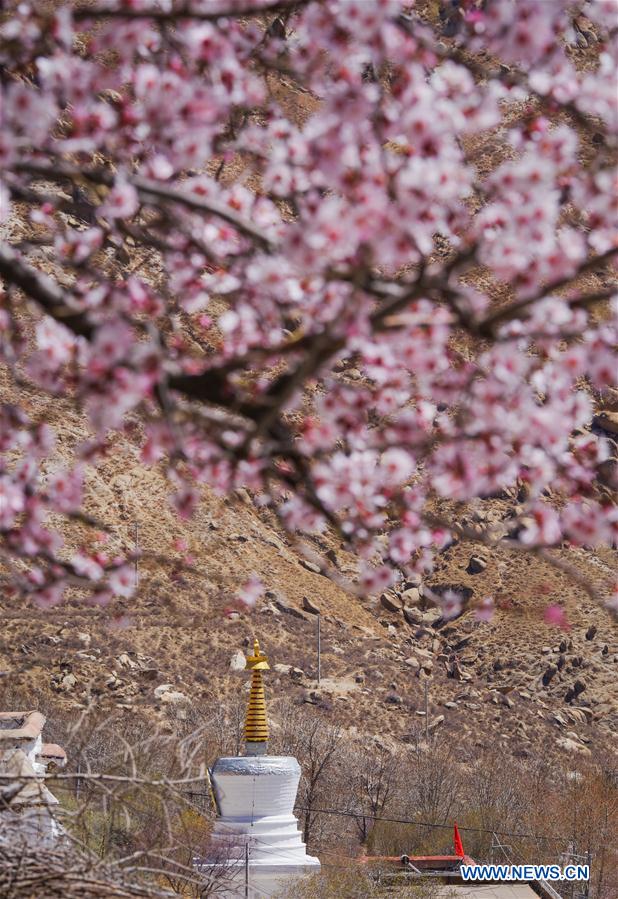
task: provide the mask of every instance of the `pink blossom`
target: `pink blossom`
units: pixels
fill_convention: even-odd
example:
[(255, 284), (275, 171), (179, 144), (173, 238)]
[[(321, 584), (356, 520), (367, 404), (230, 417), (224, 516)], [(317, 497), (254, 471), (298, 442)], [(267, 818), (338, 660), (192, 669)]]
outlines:
[(89, 555), (84, 552), (79, 552), (72, 557), (71, 562), (73, 568), (77, 574), (93, 581), (99, 581), (103, 575), (103, 569), (93, 556)]
[(36, 606), (44, 610), (55, 607), (63, 601), (65, 588), (66, 584), (59, 582), (38, 590), (33, 595), (33, 601)]
[(525, 525), (519, 537), (521, 542), (528, 545), (552, 545), (559, 541), (561, 536), (561, 532), (558, 513), (550, 507), (546, 505), (538, 503), (533, 509), (531, 518), (525, 522)]
[(62, 258), (73, 261), (77, 266), (83, 262), (94, 252), (101, 246), (103, 235), (101, 229), (97, 228), (89, 228), (82, 231), (72, 229), (57, 235), (55, 243), (56, 250)]
[(198, 491), (188, 485), (184, 485), (173, 495), (172, 500), (174, 506), (182, 519), (188, 519), (192, 516), (199, 501), (199, 495)]
[(55, 472), (50, 481), (48, 492), (51, 503), (56, 510), (62, 512), (71, 512), (78, 511), (81, 505), (84, 473), (82, 468), (78, 467), (72, 470), (62, 470)]
[(491, 621), (495, 612), (495, 605), (493, 597), (487, 596), (482, 599), (475, 609), (475, 616), (478, 621)]
[(37, 323), (36, 332), (37, 344), (47, 364), (54, 368), (64, 364), (70, 360), (75, 347), (75, 339), (69, 330), (49, 317), (44, 317)]
[(255, 606), (258, 600), (264, 594), (264, 585), (260, 578), (253, 573), (242, 585), (236, 595), (236, 598), (244, 605), (250, 608)]
[(112, 592), (117, 595), (127, 598), (133, 595), (136, 586), (135, 579), (135, 572), (130, 565), (122, 565), (110, 570), (108, 576), (107, 581)]
[(25, 500), (23, 489), (16, 484), (6, 475), (0, 475), (0, 528), (7, 529), (12, 526), (15, 521), (17, 516), (25, 507)]
[(101, 214), (110, 220), (131, 218), (136, 212), (139, 207), (139, 200), (137, 192), (133, 185), (125, 181), (119, 180), (110, 191), (104, 203), (101, 207)]
[(375, 567), (364, 563), (361, 570), (360, 583), (360, 587), (363, 592), (369, 595), (378, 593), (386, 589), (392, 585), (395, 579), (395, 574), (389, 566), (383, 565)]
[(563, 607), (555, 604), (546, 606), (543, 616), (543, 619), (546, 624), (552, 627), (557, 627), (563, 630), (569, 630), (571, 626), (567, 617), (567, 615)]
[(463, 600), (461, 594), (449, 589), (441, 595), (437, 597), (438, 601), (443, 617), (447, 620), (454, 618), (461, 614), (463, 605)]
[(135, 619), (128, 615), (119, 615), (112, 618), (108, 624), (108, 629), (111, 631), (123, 631), (135, 625)]

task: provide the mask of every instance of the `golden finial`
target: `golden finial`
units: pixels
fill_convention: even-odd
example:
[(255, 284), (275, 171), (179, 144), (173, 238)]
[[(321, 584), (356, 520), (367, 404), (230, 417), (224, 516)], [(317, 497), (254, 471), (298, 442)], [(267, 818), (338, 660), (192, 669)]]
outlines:
[(246, 657), (246, 668), (252, 670), (252, 676), (249, 703), (245, 723), (245, 738), (247, 755), (260, 755), (265, 753), (269, 734), (267, 721), (264, 688), (262, 676), (262, 671), (270, 669), (266, 655), (260, 652), (259, 641), (255, 638), (253, 654)]
[(265, 654), (261, 653), (258, 639), (254, 639), (254, 654), (246, 657), (246, 669), (257, 670), (270, 670), (270, 666), (268, 664), (267, 658)]

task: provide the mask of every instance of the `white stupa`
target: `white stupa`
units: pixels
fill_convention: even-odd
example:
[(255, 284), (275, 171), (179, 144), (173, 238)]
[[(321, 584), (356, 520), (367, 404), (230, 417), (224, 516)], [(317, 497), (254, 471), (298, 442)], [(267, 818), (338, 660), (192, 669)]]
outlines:
[(296, 819), (293, 812), (301, 771), (298, 761), (294, 757), (268, 756), (268, 730), (262, 673), (269, 668), (266, 656), (260, 652), (259, 643), (255, 639), (253, 655), (247, 656), (246, 667), (252, 671), (251, 690), (245, 725), (246, 753), (244, 757), (224, 757), (217, 760), (211, 771), (212, 784), (219, 813), (212, 833), (211, 857), (198, 864), (198, 868), (220, 866), (231, 875), (229, 888), (222, 895), (229, 899), (248, 896), (252, 899), (266, 899), (279, 893), (288, 881), (320, 868), (320, 860), (307, 854)]

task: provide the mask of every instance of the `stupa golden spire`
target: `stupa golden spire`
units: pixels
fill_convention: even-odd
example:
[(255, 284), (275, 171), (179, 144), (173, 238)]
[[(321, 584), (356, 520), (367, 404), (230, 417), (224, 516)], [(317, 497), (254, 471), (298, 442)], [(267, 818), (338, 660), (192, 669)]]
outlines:
[(261, 653), (258, 640), (255, 638), (253, 654), (246, 657), (246, 669), (252, 670), (252, 677), (249, 702), (245, 722), (245, 728), (244, 732), (246, 744), (247, 755), (265, 754), (269, 734), (267, 721), (264, 688), (262, 672), (270, 668), (265, 654)]

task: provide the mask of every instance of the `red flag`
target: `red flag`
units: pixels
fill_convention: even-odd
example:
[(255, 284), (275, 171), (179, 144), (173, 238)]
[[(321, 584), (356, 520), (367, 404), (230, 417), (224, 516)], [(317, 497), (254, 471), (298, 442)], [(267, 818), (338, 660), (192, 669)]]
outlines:
[(462, 841), (459, 832), (458, 828), (456, 823), (454, 823), (454, 842), (455, 856), (463, 858), (465, 854)]

